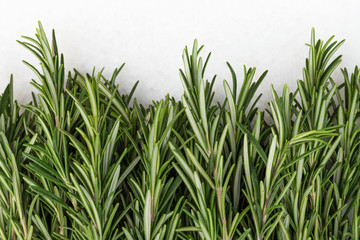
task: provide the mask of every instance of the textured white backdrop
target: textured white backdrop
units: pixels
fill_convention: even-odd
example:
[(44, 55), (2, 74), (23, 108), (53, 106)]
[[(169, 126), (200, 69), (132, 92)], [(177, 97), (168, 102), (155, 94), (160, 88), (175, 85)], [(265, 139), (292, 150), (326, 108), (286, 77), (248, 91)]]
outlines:
[[(269, 100), (269, 87), (272, 82), (279, 91), (286, 82), (293, 90), (297, 79), (302, 77), (301, 73), (308, 50), (304, 43), (309, 42), (311, 27), (315, 26), (318, 37), (327, 38), (334, 34), (338, 40), (347, 39), (339, 52), (344, 55), (342, 65), (351, 69), (360, 62), (360, 16), (358, 12), (360, 1), (291, 1), (287, 0), (271, 1), (189, 1), (122, 1), (118, 0), (104, 1), (47, 1), (43, 0), (25, 1), (7, 1), (1, 0), (0, 5), (0, 93), (8, 82), (10, 74), (14, 74), (16, 99), (25, 104), (30, 98), (30, 93), (33, 89), (28, 81), (36, 76), (20, 60), (25, 59), (38, 66), (35, 58), (15, 41), (22, 35), (34, 36), (37, 20), (41, 20), (49, 36), (52, 28), (56, 29), (59, 50), (64, 53), (66, 70), (70, 70), (75, 67), (82, 72), (91, 72), (94, 65), (99, 71), (104, 66), (108, 76), (114, 68), (125, 62), (125, 67), (118, 80), (121, 90), (127, 92), (136, 81), (141, 80), (135, 96), (144, 103), (161, 98), (167, 93), (179, 98), (182, 92), (178, 71), (182, 66), (181, 56), (183, 47), (192, 44), (194, 38), (198, 39), (200, 44), (205, 44), (204, 53), (212, 51), (212, 57), (208, 66), (207, 77), (217, 74), (218, 78), (215, 88), (218, 100), (223, 97), (222, 80), (231, 78), (225, 63), (229, 61), (242, 78), (242, 65), (257, 66), (258, 75), (267, 68), (269, 72), (260, 90), (264, 95), (262, 105)], [(338, 71), (334, 76), (341, 77)]]

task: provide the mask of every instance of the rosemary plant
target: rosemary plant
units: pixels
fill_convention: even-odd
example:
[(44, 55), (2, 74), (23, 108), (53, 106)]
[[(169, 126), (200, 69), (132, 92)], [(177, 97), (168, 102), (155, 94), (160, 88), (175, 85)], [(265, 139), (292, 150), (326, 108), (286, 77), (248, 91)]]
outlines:
[(225, 240), (240, 239), (255, 240), (296, 239), (300, 240), (359, 239), (360, 163), (360, 95), (360, 71), (356, 65), (352, 74), (345, 68), (341, 69), (343, 78), (335, 79), (333, 74), (343, 60), (335, 54), (345, 41), (336, 42), (333, 35), (327, 42), (315, 39), (315, 30), (311, 32), (308, 57), (303, 70), (303, 79), (297, 81), (297, 88), (293, 92), (285, 85), (281, 93), (270, 87), (272, 99), (264, 112), (258, 110), (258, 103), (261, 96), (257, 91), (267, 75), (267, 71), (257, 76), (256, 67), (244, 68), (244, 77), (241, 84), (232, 66), (227, 62), (232, 81), (223, 80), (224, 102), (214, 103), (216, 75), (210, 81), (206, 80), (206, 69), (211, 54), (202, 59), (202, 46), (195, 40), (191, 51), (186, 46), (183, 53), (184, 68), (179, 72), (184, 91), (180, 102), (168, 96), (145, 106), (132, 99), (139, 81), (128, 94), (120, 92), (116, 80), (124, 65), (116, 68), (110, 78), (105, 77), (102, 71), (82, 74), (75, 69), (66, 74), (63, 55), (59, 53), (54, 31), (50, 43), (40, 22), (34, 38), (24, 37), (19, 43), (34, 54), (41, 66), (23, 61), (38, 77), (30, 82), (36, 89), (31, 102), (21, 108), (13, 97), (13, 77), (0, 98), (0, 239), (49, 240), (101, 240), (112, 239), (167, 240), (178, 239)]

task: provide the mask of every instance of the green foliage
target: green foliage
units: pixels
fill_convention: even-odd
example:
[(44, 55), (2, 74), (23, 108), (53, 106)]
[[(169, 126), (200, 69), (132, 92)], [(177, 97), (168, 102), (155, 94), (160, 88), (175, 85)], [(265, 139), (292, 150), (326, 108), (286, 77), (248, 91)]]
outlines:
[(190, 52), (186, 46), (183, 53), (184, 68), (179, 72), (184, 91), (180, 102), (168, 96), (145, 107), (132, 98), (138, 82), (127, 95), (120, 92), (115, 80), (125, 64), (115, 69), (110, 79), (103, 76), (103, 70), (82, 75), (75, 69), (66, 75), (63, 55), (59, 53), (54, 31), (50, 43), (40, 22), (34, 38), (24, 37), (19, 43), (34, 54), (40, 63), (40, 67), (24, 62), (39, 78), (31, 82), (37, 92), (30, 103), (21, 108), (13, 98), (13, 78), (0, 98), (0, 239), (62, 239), (99, 239), (123, 239), (156, 240), (185, 239), (222, 240), (241, 239), (255, 240), (270, 239), (359, 239), (360, 161), (360, 108), (359, 104), (360, 72), (356, 65), (352, 74), (346, 68), (342, 69), (343, 79), (333, 79), (333, 73), (339, 66), (342, 56), (336, 56), (336, 52), (344, 41), (336, 42), (333, 36), (325, 42), (316, 39), (314, 29), (311, 34), (308, 57), (303, 70), (303, 79), (297, 81), (297, 89), (293, 92), (285, 85), (281, 94), (270, 88), (272, 99), (264, 113), (258, 110), (258, 102), (261, 96), (257, 91), (267, 74), (267, 70), (258, 77), (254, 67), (243, 68), (244, 76), (241, 84), (233, 67), (227, 63), (232, 79), (223, 81), (225, 99), (223, 103), (214, 103), (216, 76), (206, 81), (206, 70), (211, 54), (202, 57), (203, 47), (195, 40)]

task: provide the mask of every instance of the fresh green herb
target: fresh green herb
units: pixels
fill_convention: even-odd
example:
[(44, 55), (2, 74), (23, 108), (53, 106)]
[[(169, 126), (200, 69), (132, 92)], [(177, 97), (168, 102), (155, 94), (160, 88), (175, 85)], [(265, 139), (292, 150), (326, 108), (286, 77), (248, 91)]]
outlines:
[(207, 81), (206, 70), (211, 54), (202, 57), (203, 47), (195, 40), (190, 51), (186, 46), (183, 53), (184, 68), (179, 72), (184, 91), (180, 102), (169, 96), (145, 106), (132, 99), (138, 82), (127, 95), (120, 92), (115, 80), (125, 64), (114, 70), (111, 78), (104, 77), (103, 70), (84, 75), (74, 69), (66, 75), (63, 55), (59, 53), (54, 31), (50, 43), (40, 22), (34, 38), (24, 37), (19, 43), (34, 54), (39, 62), (39, 66), (23, 61), (38, 77), (30, 83), (37, 89), (31, 102), (21, 108), (13, 97), (13, 78), (0, 98), (0, 239), (12, 240), (19, 239), (104, 240), (108, 239), (159, 240), (184, 239), (218, 240), (246, 239), (251, 240), (299, 239), (359, 239), (360, 164), (360, 71), (356, 65), (352, 74), (346, 68), (342, 69), (343, 79), (333, 79), (333, 74), (343, 58), (335, 53), (345, 41), (335, 42), (333, 36), (325, 42), (315, 39), (315, 30), (311, 32), (308, 57), (303, 70), (303, 79), (297, 81), (297, 89), (293, 92), (285, 85), (279, 94), (272, 85), (270, 89), (272, 99), (264, 112), (257, 109), (261, 94), (256, 91), (267, 75), (267, 71), (258, 76), (254, 67), (243, 67), (244, 76), (241, 82), (234, 68), (227, 62), (232, 80), (223, 80), (224, 102), (214, 103), (216, 75)]

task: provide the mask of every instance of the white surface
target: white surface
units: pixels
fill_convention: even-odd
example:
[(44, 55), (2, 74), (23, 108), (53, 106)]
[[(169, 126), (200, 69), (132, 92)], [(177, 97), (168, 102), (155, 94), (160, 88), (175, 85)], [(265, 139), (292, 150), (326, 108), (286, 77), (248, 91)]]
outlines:
[[(303, 43), (309, 42), (311, 27), (316, 27), (317, 36), (326, 39), (335, 33), (337, 40), (348, 39), (339, 52), (344, 55), (342, 65), (352, 70), (355, 64), (360, 64), (360, 18), (358, 1), (271, 1), (267, 0), (259, 1), (143, 1), (48, 1), (0, 1), (0, 24), (1, 28), (0, 41), (0, 93), (4, 90), (11, 73), (14, 74), (16, 98), (22, 103), (26, 103), (30, 98), (30, 92), (34, 90), (28, 82), (36, 76), (20, 60), (25, 59), (38, 66), (35, 58), (15, 41), (22, 35), (34, 36), (37, 20), (41, 20), (49, 36), (52, 28), (55, 28), (60, 52), (64, 53), (66, 71), (75, 67), (82, 72), (91, 72), (94, 65), (99, 70), (104, 66), (108, 77), (114, 68), (125, 62), (125, 67), (118, 79), (121, 89), (125, 92), (129, 91), (136, 80), (141, 80), (135, 95), (144, 103), (161, 98), (168, 92), (179, 99), (182, 89), (178, 71), (182, 66), (181, 54), (184, 45), (192, 45), (194, 38), (198, 38), (200, 44), (206, 44), (203, 53), (212, 52), (211, 60), (208, 66), (207, 77), (211, 78), (214, 73), (218, 75), (216, 87), (217, 99), (221, 99), (223, 96), (222, 79), (230, 79), (230, 74), (225, 63), (229, 61), (242, 80), (242, 66), (256, 66), (259, 74), (268, 68), (269, 72), (259, 91), (264, 93), (262, 105), (270, 98), (269, 87), (272, 82), (279, 91), (286, 82), (293, 90), (297, 79), (302, 77), (302, 68), (309, 49)], [(335, 76), (341, 77), (338, 71)]]

